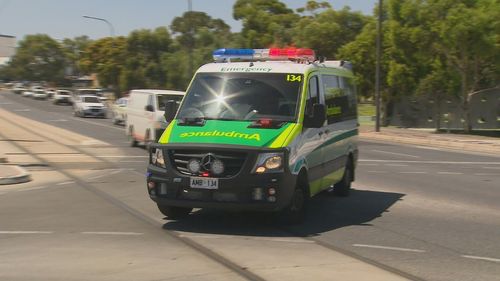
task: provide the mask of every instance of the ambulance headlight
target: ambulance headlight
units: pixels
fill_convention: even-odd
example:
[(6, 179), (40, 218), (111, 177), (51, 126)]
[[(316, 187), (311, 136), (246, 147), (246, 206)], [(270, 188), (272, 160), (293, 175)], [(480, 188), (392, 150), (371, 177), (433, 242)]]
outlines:
[(151, 152), (151, 163), (156, 166), (163, 168), (166, 168), (165, 161), (163, 154), (163, 150), (159, 148), (154, 148)]
[(259, 174), (264, 173), (268, 173), (283, 172), (284, 160), (284, 153), (280, 152), (278, 153), (265, 153), (259, 154), (256, 164), (253, 170), (254, 173), (258, 173)]

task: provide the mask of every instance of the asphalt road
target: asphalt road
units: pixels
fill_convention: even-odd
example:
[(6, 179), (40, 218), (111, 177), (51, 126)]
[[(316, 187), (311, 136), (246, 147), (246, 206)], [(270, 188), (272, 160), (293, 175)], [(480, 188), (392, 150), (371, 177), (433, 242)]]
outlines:
[[(395, 270), (426, 280), (500, 280), (500, 156), (375, 142), (363, 140), (359, 142), (361, 153), (352, 195), (347, 198), (339, 198), (322, 195), (314, 199), (307, 221), (303, 225), (285, 229), (259, 223), (258, 217), (245, 222), (240, 216), (211, 211), (201, 211), (194, 214), (188, 220), (179, 222), (166, 221), (162, 228), (180, 231), (194, 235), (241, 235), (257, 237), (281, 236), (298, 237), (307, 237), (326, 247), (381, 264)], [(145, 231), (140, 222), (131, 219), (110, 207), (79, 205), (73, 202), (61, 203), (58, 198), (83, 196), (70, 190), (61, 193), (56, 186), (50, 191), (56, 204), (50, 209), (44, 208), (45, 201), (32, 197), (27, 199), (18, 194), (0, 196), (2, 210), (8, 210), (9, 204), (17, 204), (21, 201), (28, 206), (22, 213), (2, 214), (0, 218), (13, 217), (8, 220), (11, 227), (21, 229), (27, 225), (39, 225), (41, 220), (48, 223), (39, 231), (52, 231), (61, 229), (61, 239), (73, 239), (76, 247), (84, 247), (94, 239), (105, 239), (98, 235), (81, 234), (85, 232), (112, 231), (130, 232), (125, 239), (114, 240), (114, 250), (118, 249), (121, 242), (128, 243), (141, 234), (151, 236), (150, 243), (141, 240), (132, 243), (139, 248), (154, 247), (157, 229), (149, 224)], [(128, 147), (123, 127), (112, 125), (110, 119), (84, 119), (72, 116), (71, 106), (55, 106), (46, 101), (31, 100), (12, 94), (2, 94), (0, 98), (0, 107), (20, 115), (95, 138), (122, 148), (128, 157), (120, 163), (120, 167), (136, 173), (110, 175), (94, 183), (97, 188), (110, 189), (114, 182), (126, 187), (143, 186), (145, 161), (141, 156), (147, 155), (144, 149)], [(81, 221), (76, 232), (66, 233), (64, 228), (70, 222)], [(20, 237), (26, 248), (36, 247), (36, 239)], [(144, 195), (145, 200), (137, 203), (147, 207), (153, 204)], [(138, 255), (137, 260), (146, 263), (150, 257)], [(96, 227), (93, 220), (97, 220), (102, 227)], [(86, 238), (81, 240), (76, 233)], [(115, 196), (120, 200), (120, 193)]]

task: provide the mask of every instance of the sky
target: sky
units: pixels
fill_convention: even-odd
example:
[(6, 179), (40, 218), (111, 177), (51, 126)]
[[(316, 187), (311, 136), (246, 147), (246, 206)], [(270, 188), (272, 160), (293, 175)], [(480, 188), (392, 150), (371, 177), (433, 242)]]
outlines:
[[(183, 14), (187, 10), (188, 0), (0, 0), (0, 34), (15, 36), (20, 41), (25, 35), (41, 33), (46, 34), (57, 40), (79, 36), (86, 35), (93, 39), (109, 36), (111, 32), (109, 27), (104, 22), (83, 18), (83, 15), (105, 18), (114, 26), (114, 35), (126, 35), (137, 29), (153, 29), (160, 26), (169, 26), (174, 18)], [(236, 0), (192, 0), (193, 10), (204, 12), (214, 18), (221, 18), (230, 26), (233, 32), (241, 31), (241, 22), (232, 19), (232, 6)], [(359, 11), (365, 14), (371, 14), (377, 0), (327, 0), (336, 10), (349, 5), (353, 11)], [(290, 8), (294, 9), (305, 6), (306, 0), (281, 0)]]

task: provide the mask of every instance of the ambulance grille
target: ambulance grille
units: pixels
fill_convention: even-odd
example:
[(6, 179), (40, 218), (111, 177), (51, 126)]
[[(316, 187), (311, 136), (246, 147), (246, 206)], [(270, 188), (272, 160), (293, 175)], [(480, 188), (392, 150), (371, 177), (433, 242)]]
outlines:
[[(195, 159), (201, 162), (204, 157), (209, 154), (222, 161), (224, 165), (224, 170), (223, 174), (219, 175), (214, 175), (210, 174), (210, 177), (225, 178), (232, 177), (239, 173), (243, 166), (246, 159), (247, 153), (240, 153), (220, 151), (209, 151), (187, 150), (170, 150), (169, 153), (172, 160), (172, 164), (177, 170), (179, 172), (186, 175), (194, 176), (198, 176), (201, 174), (194, 174), (189, 171), (187, 166), (189, 161), (192, 159)], [(204, 170), (202, 167), (202, 173)]]

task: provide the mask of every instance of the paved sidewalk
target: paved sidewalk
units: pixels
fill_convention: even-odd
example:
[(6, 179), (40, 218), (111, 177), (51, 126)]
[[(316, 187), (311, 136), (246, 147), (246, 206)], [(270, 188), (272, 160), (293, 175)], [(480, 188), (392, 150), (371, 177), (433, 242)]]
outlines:
[(375, 129), (371, 126), (360, 126), (360, 139), (392, 142), (399, 143), (428, 146), (474, 152), (492, 153), (495, 154), (500, 155), (500, 138), (473, 135), (469, 135), (446, 133), (437, 133), (432, 130), (420, 129), (388, 128), (383, 127), (380, 132), (375, 132)]

